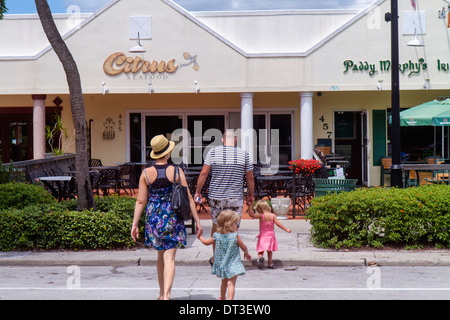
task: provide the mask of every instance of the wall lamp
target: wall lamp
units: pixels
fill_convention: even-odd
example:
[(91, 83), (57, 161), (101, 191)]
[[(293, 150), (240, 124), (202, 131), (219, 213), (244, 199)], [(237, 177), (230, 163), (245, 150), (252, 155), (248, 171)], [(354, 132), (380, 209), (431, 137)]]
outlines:
[(149, 85), (148, 91), (149, 95), (154, 92), (154, 88), (152, 84), (152, 81), (149, 81), (148, 85)]
[(417, 30), (415, 27), (415, 31), (414, 38), (407, 43), (407, 46), (420, 47), (424, 46), (424, 43), (420, 40), (418, 38), (417, 34)]
[(378, 82), (377, 87), (378, 91), (382, 91), (382, 86), (383, 80), (378, 80)]
[(196, 79), (194, 82), (194, 88), (195, 94), (199, 93), (200, 92), (200, 88)]
[(141, 45), (140, 40), (140, 35), (138, 31), (138, 41), (137, 39), (136, 45), (129, 49), (129, 52), (132, 53), (142, 53), (146, 52), (146, 49)]
[(445, 19), (446, 17), (446, 13), (447, 11), (445, 7), (443, 7), (441, 11), (440, 9), (438, 12), (438, 18), (441, 19)]
[(106, 83), (104, 80), (102, 83), (103, 88), (102, 90), (102, 94), (104, 95), (108, 93), (109, 93), (109, 88), (106, 87)]

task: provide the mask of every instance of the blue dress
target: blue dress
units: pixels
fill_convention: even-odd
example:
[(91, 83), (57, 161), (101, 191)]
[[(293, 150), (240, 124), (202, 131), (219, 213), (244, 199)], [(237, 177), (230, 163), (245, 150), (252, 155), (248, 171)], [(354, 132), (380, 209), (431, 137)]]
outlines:
[(146, 209), (145, 230), (145, 244), (150, 247), (154, 247), (157, 250), (166, 250), (186, 246), (186, 229), (183, 221), (179, 220), (173, 212), (171, 205), (172, 185), (163, 188), (153, 189), (149, 185), (148, 189), (148, 201)]
[(213, 238), (215, 242), (215, 247), (214, 262), (211, 273), (217, 275), (217, 277), (224, 279), (230, 279), (237, 275), (245, 274), (245, 269), (241, 261), (240, 249), (237, 243), (237, 233), (230, 233), (222, 234), (217, 232), (213, 234)]

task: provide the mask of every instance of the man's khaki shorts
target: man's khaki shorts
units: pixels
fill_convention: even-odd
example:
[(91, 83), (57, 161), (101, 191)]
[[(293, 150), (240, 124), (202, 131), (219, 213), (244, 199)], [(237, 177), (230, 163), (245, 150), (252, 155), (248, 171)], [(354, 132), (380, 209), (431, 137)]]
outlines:
[(244, 201), (243, 199), (225, 199), (221, 200), (213, 199), (208, 199), (208, 203), (209, 203), (212, 220), (212, 224), (217, 224), (217, 219), (220, 213), (225, 210), (231, 210), (236, 212), (241, 218)]

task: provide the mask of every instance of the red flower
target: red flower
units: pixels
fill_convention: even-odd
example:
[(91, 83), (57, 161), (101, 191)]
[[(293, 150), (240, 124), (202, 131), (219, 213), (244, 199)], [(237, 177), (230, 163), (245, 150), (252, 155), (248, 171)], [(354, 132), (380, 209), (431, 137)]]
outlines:
[(290, 168), (292, 171), (293, 169), (295, 173), (301, 173), (301, 174), (309, 176), (314, 174), (320, 167), (320, 163), (318, 160), (310, 159), (300, 159), (298, 160), (293, 160), (289, 162)]

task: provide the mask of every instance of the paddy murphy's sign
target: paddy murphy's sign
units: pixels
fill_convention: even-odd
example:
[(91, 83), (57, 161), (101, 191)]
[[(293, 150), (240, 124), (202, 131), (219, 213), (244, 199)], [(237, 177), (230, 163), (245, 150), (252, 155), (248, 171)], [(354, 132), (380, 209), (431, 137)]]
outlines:
[[(361, 61), (357, 61), (348, 59), (343, 62), (343, 68), (344, 66), (343, 74), (351, 73), (355, 74), (357, 73), (361, 74), (365, 73), (371, 76), (375, 75), (378, 71), (385, 72), (389, 72), (391, 68), (391, 60), (382, 60), (375, 62)], [(400, 73), (410, 76), (414, 74), (418, 74), (423, 71), (427, 70), (430, 67), (423, 57), (416, 61), (410, 60), (406, 62), (399, 64), (399, 69)], [(440, 72), (445, 73), (450, 73), (450, 64), (446, 61), (442, 61), (441, 59), (437, 59), (436, 65), (436, 69)]]
[[(366, 61), (360, 61), (346, 60), (343, 62), (344, 68), (344, 74), (350, 71), (360, 73), (367, 72), (371, 77), (380, 70), (385, 72), (390, 71), (391, 65), (391, 60), (381, 60), (376, 63), (370, 63)], [(427, 70), (428, 65), (422, 57), (416, 62), (409, 60), (408, 62), (399, 64), (399, 69), (400, 73), (407, 73), (409, 77), (413, 74), (419, 73), (423, 70)]]
[(183, 58), (187, 61), (184, 63), (176, 64), (175, 59), (172, 59), (168, 61), (162, 60), (158, 61), (154, 60), (146, 60), (138, 56), (134, 57), (128, 56), (122, 52), (116, 52), (107, 57), (103, 65), (103, 69), (106, 74), (112, 76), (116, 76), (122, 74), (135, 74), (141, 71), (143, 74), (166, 73), (173, 73), (182, 68), (192, 64), (195, 71), (199, 71), (199, 65), (197, 61), (197, 55), (192, 56), (189, 52), (183, 52)]

